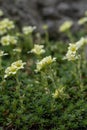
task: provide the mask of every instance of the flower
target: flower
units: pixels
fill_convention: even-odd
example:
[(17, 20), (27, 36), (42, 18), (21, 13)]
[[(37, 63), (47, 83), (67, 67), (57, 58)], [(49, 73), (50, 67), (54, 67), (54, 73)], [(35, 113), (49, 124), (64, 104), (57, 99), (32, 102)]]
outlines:
[(1, 9), (0, 12), (0, 17), (4, 15), (3, 11)]
[(1, 44), (4, 46), (6, 46), (10, 44), (10, 41), (9, 36), (5, 36), (1, 38)]
[(50, 57), (52, 56), (46, 56), (46, 57), (41, 60), (41, 61), (37, 63), (37, 65), (36, 69), (37, 67), (36, 72), (38, 72), (44, 68), (49, 65), (57, 59), (55, 58)]
[(25, 64), (27, 63), (23, 62), (21, 61), (23, 60), (19, 60), (17, 61), (12, 63), (10, 67), (7, 67), (6, 71), (5, 69), (5, 74), (4, 78), (6, 78), (11, 75), (15, 75), (19, 69), (23, 69)]
[(21, 51), (21, 48), (16, 48), (12, 50), (15, 52), (21, 53), (22, 49)]
[(73, 61), (79, 58), (78, 57), (76, 54), (77, 50), (77, 45), (75, 43), (71, 44), (70, 42), (67, 53), (63, 59), (65, 60), (66, 59), (69, 61)]
[(7, 31), (7, 29), (3, 26), (2, 25), (0, 22), (0, 35), (2, 35), (6, 33)]
[(80, 40), (75, 43), (73, 43), (71, 44), (70, 42), (67, 53), (63, 59), (65, 60), (66, 59), (69, 61), (73, 60), (71, 61), (73, 61), (80, 58), (80, 55), (77, 54), (77, 52), (83, 45), (87, 43), (87, 38), (83, 38), (83, 36)]
[(11, 44), (16, 44), (17, 42), (17, 41), (16, 37), (8, 35), (7, 36), (3, 36), (1, 39), (1, 43), (3, 46), (7, 46)]
[(55, 99), (59, 97), (59, 91), (58, 90), (54, 90), (56, 91), (52, 94), (53, 98), (55, 98)]
[(60, 32), (64, 32), (71, 28), (71, 27), (73, 24), (73, 22), (71, 21), (66, 21), (60, 26), (59, 30)]
[(79, 58), (79, 55), (75, 55), (77, 54), (72, 52), (73, 51), (68, 51), (64, 58), (63, 59), (63, 60), (67, 59), (69, 61), (73, 61)]
[(22, 69), (23, 69), (25, 64), (27, 63), (24, 62), (23, 64), (22, 60), (19, 60), (17, 61), (13, 63), (12, 62), (12, 66), (16, 66), (17, 68), (17, 70)]
[(85, 12), (85, 16), (87, 16), (87, 9)]
[(83, 46), (83, 45), (87, 43), (87, 38), (83, 38), (83, 36), (77, 43), (76, 41), (76, 45), (78, 49)]
[(9, 18), (4, 18), (6, 19), (2, 20), (2, 25), (8, 29), (9, 30), (15, 28), (14, 22), (13, 21), (8, 19)]
[(71, 44), (70, 42), (68, 49), (70, 51), (73, 53), (76, 53), (77, 48), (76, 44)]
[(44, 25), (42, 26), (43, 30), (47, 30), (48, 29), (48, 25)]
[(22, 27), (24, 28), (22, 29), (24, 34), (27, 35), (32, 33), (36, 28), (36, 26), (31, 27), (33, 26), (24, 26), (26, 27)]
[(6, 53), (3, 52), (5, 51), (0, 50), (0, 57), (4, 56), (5, 55), (9, 55)]
[(79, 58), (79, 56), (77, 54), (77, 49), (78, 49), (76, 44), (71, 44), (70, 42), (67, 53), (63, 59), (63, 60), (67, 59), (69, 61), (73, 61)]
[(0, 35), (2, 35), (6, 33), (8, 32), (6, 31), (13, 29), (15, 26), (13, 22), (14, 21), (12, 21), (7, 18), (6, 18), (1, 21), (0, 22)]
[(13, 36), (9, 36), (10, 38), (10, 43), (13, 44), (17, 44), (17, 38)]
[(79, 25), (83, 25), (83, 24), (87, 23), (87, 17), (82, 17), (84, 18), (81, 18), (78, 22)]
[(6, 78), (11, 75), (15, 75), (17, 72), (17, 67), (15, 66), (11, 66), (9, 67), (5, 70), (5, 74), (4, 78)]
[(45, 50), (43, 48), (45, 47), (42, 45), (36, 45), (35, 43), (33, 50), (32, 48), (31, 52), (36, 54), (39, 55), (45, 53)]
[(64, 87), (63, 87), (56, 89), (54, 93), (52, 94), (53, 98), (56, 98), (54, 99), (58, 98), (62, 98), (62, 97), (64, 94)]

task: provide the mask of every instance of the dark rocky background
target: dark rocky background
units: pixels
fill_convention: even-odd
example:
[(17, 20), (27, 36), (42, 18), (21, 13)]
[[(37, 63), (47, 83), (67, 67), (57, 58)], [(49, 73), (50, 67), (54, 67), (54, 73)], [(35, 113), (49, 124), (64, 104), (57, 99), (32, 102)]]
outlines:
[(62, 22), (67, 19), (70, 19), (76, 21), (82, 16), (83, 16), (85, 10), (87, 10), (87, 0), (0, 0), (0, 7), (4, 12), (7, 18), (8, 17), (9, 17), (16, 21), (16, 22), (20, 28), (21, 25), (36, 25), (41, 32), (42, 32), (42, 25), (47, 24), (49, 26), (49, 30), (50, 34), (54, 35), (57, 34), (59, 24)]

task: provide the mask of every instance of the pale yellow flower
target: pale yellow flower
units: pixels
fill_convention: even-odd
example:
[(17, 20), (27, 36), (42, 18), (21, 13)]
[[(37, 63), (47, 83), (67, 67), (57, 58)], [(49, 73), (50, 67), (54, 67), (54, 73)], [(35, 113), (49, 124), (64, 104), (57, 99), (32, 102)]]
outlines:
[(81, 18), (78, 22), (79, 25), (83, 25), (83, 24), (87, 23), (87, 17), (82, 17), (84, 18)]
[(8, 19), (9, 18), (4, 18), (6, 19), (2, 20), (2, 25), (9, 30), (15, 28), (14, 22), (13, 21)]
[(77, 48), (76, 44), (71, 44), (70, 42), (68, 49), (70, 51), (73, 53), (76, 53), (77, 49)]
[(13, 36), (10, 36), (10, 43), (13, 44), (17, 44), (17, 38)]
[(33, 50), (32, 48), (31, 52), (36, 54), (39, 55), (45, 53), (45, 50), (43, 48), (45, 47), (42, 45), (36, 45), (35, 43)]
[(85, 16), (87, 16), (87, 9), (85, 12)]
[(67, 59), (69, 61), (73, 61), (80, 58), (80, 54), (79, 56), (78, 53), (77, 53), (80, 48), (85, 44), (87, 44), (87, 38), (83, 38), (83, 36), (79, 41), (73, 44), (70, 43), (68, 49), (67, 53), (63, 59)]
[(1, 43), (3, 46), (7, 46), (11, 44), (16, 44), (17, 42), (17, 41), (16, 37), (8, 35), (7, 36), (3, 36), (1, 39)]
[(10, 65), (12, 66), (8, 67), (5, 71), (5, 75), (4, 78), (6, 78), (11, 75), (15, 75), (17, 72), (17, 67), (15, 66)]
[(54, 93), (52, 94), (53, 98), (56, 98), (54, 99), (58, 98), (62, 98), (62, 97), (64, 94), (64, 87), (63, 87), (56, 89)]
[(76, 45), (78, 49), (82, 47), (83, 45), (87, 44), (87, 38), (83, 38), (83, 37), (78, 41), (77, 40)]
[(31, 34), (36, 28), (36, 26), (31, 27), (33, 26), (24, 26), (26, 27), (22, 27), (24, 28), (22, 29), (24, 34), (27, 35)]
[(6, 33), (8, 32), (6, 31), (13, 29), (15, 26), (13, 22), (14, 21), (12, 21), (7, 18), (6, 18), (0, 21), (0, 35), (2, 35)]
[(3, 26), (0, 24), (0, 35), (2, 35), (6, 33), (7, 31), (7, 29)]
[(5, 55), (9, 55), (6, 53), (3, 52), (5, 51), (0, 50), (0, 57), (4, 56)]
[(77, 59), (78, 59), (78, 57), (76, 53), (77, 49), (77, 48), (76, 44), (71, 44), (70, 42), (67, 53), (63, 59), (67, 59), (69, 61), (73, 61)]
[(18, 60), (18, 61), (12, 63), (10, 67), (7, 67), (6, 71), (5, 69), (5, 74), (4, 78), (6, 78), (11, 75), (15, 75), (19, 69), (23, 69), (25, 64), (25, 61), (23, 64), (22, 60)]
[(65, 57), (68, 61), (73, 61), (79, 58), (80, 57), (76, 54), (74, 54), (71, 52), (69, 50)]
[(36, 69), (37, 67), (36, 71), (38, 72), (42, 70), (44, 68), (49, 65), (57, 59), (55, 58), (50, 57), (52, 56), (46, 56), (46, 57), (41, 60), (41, 61), (37, 63), (37, 65)]
[(59, 97), (59, 91), (58, 90), (54, 90), (56, 91), (52, 94), (53, 98), (55, 98), (55, 99)]
[(48, 28), (48, 25), (44, 25), (41, 27), (45, 30), (49, 29)]
[(0, 12), (0, 17), (4, 15), (3, 11), (1, 9)]
[(59, 30), (60, 32), (64, 32), (71, 28), (71, 27), (73, 24), (73, 22), (71, 21), (66, 21), (60, 26)]
[(64, 58), (63, 59), (63, 60), (67, 59), (69, 61), (73, 61), (80, 58), (80, 55), (76, 55), (78, 54), (75, 52), (73, 53), (72, 51), (68, 50), (68, 51)]
[(9, 36), (5, 36), (1, 38), (1, 44), (4, 46), (8, 46), (10, 43), (10, 37)]
[(22, 69), (23, 69), (25, 64), (27, 63), (24, 62), (23, 64), (22, 60), (19, 60), (17, 61), (13, 63), (12, 62), (12, 66), (16, 66), (17, 68), (17, 70)]
[(21, 48), (16, 48), (12, 50), (15, 52), (21, 53), (22, 49), (21, 51)]

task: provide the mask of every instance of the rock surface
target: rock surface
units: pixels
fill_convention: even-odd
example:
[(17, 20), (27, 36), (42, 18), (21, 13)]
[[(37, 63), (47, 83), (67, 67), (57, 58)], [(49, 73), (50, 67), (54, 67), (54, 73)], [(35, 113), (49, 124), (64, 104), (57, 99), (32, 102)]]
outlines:
[(58, 31), (58, 27), (60, 24), (62, 22), (67, 19), (70, 19), (75, 21), (83, 15), (85, 10), (87, 9), (87, 0), (0, 0), (0, 9), (2, 9), (7, 17), (9, 17), (16, 21), (19, 27), (25, 25), (36, 25), (41, 32), (42, 25), (47, 24), (49, 28), (49, 31), (51, 35), (56, 34)]

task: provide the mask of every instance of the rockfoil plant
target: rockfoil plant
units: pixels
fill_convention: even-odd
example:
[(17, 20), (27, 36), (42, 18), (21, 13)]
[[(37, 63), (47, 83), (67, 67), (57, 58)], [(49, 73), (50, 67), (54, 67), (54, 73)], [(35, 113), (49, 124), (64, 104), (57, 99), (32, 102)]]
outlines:
[[(34, 35), (35, 37), (32, 36), (36, 27), (28, 26), (23, 27), (21, 32), (19, 32), (14, 23), (15, 22), (6, 18), (2, 17), (2, 12), (0, 12), (1, 17), (0, 24), (0, 129), (3, 130), (45, 130), (81, 130), (87, 128), (87, 68), (87, 61), (85, 57), (84, 51), (84, 47), (85, 47), (87, 43), (87, 39), (84, 35), (80, 35), (78, 31), (78, 38), (76, 34), (71, 36), (72, 33), (70, 29), (75, 22), (70, 21), (66, 21), (61, 27), (60, 25), (60, 31), (69, 37), (68, 41), (70, 41), (69, 45), (65, 44), (66, 40), (62, 39), (58, 41), (49, 40), (48, 26), (42, 26), (45, 32), (45, 36), (43, 38), (39, 33)], [(66, 49), (68, 45), (68, 50)]]

